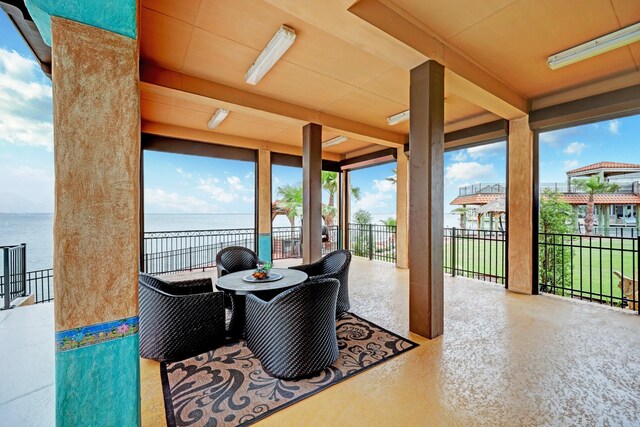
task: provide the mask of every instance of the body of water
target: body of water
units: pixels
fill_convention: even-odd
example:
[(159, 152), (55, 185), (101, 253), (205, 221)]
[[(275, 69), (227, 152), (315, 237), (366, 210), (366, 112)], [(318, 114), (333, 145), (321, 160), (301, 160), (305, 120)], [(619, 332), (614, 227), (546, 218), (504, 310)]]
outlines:
[[(0, 213), (0, 246), (27, 243), (27, 267), (29, 271), (52, 268), (53, 264), (53, 214), (18, 214)], [(179, 231), (242, 228), (251, 228), (255, 227), (253, 214), (146, 214), (145, 219), (145, 231)], [(277, 216), (273, 223), (273, 227), (286, 227), (291, 226), (289, 220), (283, 216)], [(373, 215), (374, 223), (379, 224), (380, 220), (395, 216), (393, 213), (383, 215)]]

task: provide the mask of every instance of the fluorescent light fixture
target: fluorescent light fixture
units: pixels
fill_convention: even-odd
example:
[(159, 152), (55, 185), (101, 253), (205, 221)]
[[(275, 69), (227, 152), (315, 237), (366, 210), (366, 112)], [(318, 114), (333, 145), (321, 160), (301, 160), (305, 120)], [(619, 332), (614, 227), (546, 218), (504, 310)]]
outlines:
[(229, 110), (219, 108), (214, 114), (208, 123), (208, 128), (210, 129), (214, 129), (218, 127), (225, 119), (228, 115), (229, 114)]
[(387, 118), (387, 121), (388, 125), (392, 126), (405, 121), (409, 119), (410, 117), (410, 110), (406, 110), (406, 111), (396, 114)]
[(341, 135), (323, 142), (321, 147), (326, 148), (332, 146), (337, 145), (344, 142), (348, 140), (349, 139), (345, 136)]
[(640, 22), (632, 25), (593, 40), (587, 42), (549, 57), (548, 62), (549, 67), (553, 70), (587, 59), (635, 42), (640, 41)]
[(274, 35), (270, 41), (257, 58), (247, 72), (245, 76), (246, 83), (256, 85), (266, 74), (292, 45), (296, 38), (296, 34), (294, 30), (286, 25), (282, 25)]

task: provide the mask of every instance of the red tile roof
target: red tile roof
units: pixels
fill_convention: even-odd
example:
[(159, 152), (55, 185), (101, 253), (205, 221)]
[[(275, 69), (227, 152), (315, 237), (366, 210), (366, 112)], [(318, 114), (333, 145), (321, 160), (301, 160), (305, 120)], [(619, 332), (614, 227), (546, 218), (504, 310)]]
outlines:
[(459, 196), (450, 203), (450, 205), (484, 205), (496, 199), (500, 198), (504, 198), (504, 194), (472, 194), (474, 195)]
[(640, 169), (640, 164), (623, 163), (615, 162), (602, 161), (597, 163), (585, 166), (565, 172), (569, 175), (570, 174), (587, 171), (601, 169), (626, 169), (635, 168)]
[[(598, 205), (599, 204), (605, 205), (640, 204), (640, 196), (632, 194), (596, 194), (594, 197), (594, 203)], [(588, 194), (563, 194), (562, 197), (568, 203), (574, 205), (586, 205), (588, 202)]]

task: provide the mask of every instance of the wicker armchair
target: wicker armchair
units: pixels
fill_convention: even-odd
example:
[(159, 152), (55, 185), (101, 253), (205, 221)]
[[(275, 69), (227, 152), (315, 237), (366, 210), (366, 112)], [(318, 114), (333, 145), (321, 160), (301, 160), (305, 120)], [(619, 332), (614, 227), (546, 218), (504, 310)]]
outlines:
[(140, 353), (142, 357), (159, 361), (180, 360), (214, 349), (224, 342), (225, 335), (225, 313), (223, 303), (223, 292), (213, 292), (211, 279), (207, 279), (175, 282), (167, 282), (140, 272), (139, 281), (139, 321)]
[(216, 256), (216, 262), (218, 277), (221, 277), (227, 274), (239, 271), (253, 269), (255, 268), (258, 261), (258, 256), (251, 250), (244, 247), (233, 246), (222, 249)]
[(331, 278), (338, 279), (340, 283), (340, 288), (337, 301), (336, 314), (338, 317), (349, 310), (350, 306), (348, 286), (348, 282), (349, 268), (352, 256), (350, 252), (346, 250), (338, 250), (328, 254), (318, 261), (314, 263), (290, 267), (296, 269), (306, 272), (310, 279), (316, 279)]
[(292, 379), (310, 375), (331, 365), (338, 358), (338, 346), (336, 333), (335, 310), (337, 297), (340, 285), (337, 279), (312, 280), (283, 292), (268, 302), (251, 294), (246, 297), (246, 319), (245, 330), (247, 346), (261, 362), (266, 372), (277, 378)]

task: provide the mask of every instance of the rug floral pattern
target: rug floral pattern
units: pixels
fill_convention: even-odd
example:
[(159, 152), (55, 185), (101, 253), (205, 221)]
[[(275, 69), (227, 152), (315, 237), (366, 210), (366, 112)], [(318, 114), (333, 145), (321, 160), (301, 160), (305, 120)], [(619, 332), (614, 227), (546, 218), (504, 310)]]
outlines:
[(313, 377), (296, 380), (280, 380), (265, 373), (260, 363), (246, 346), (245, 341), (234, 343), (180, 362), (161, 364), (168, 426), (242, 426), (251, 424), (278, 410), (318, 392), (364, 370), (413, 348), (416, 344), (381, 328), (351, 313), (347, 313), (337, 321), (337, 331), (339, 354), (338, 360), (331, 366)]

